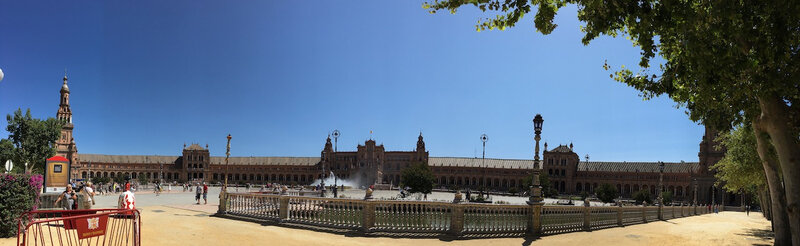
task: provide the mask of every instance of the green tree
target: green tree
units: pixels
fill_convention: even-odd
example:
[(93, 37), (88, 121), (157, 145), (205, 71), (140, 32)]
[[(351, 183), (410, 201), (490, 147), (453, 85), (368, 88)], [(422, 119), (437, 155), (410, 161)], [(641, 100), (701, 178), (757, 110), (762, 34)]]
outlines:
[(148, 181), (147, 177), (144, 175), (139, 175), (138, 174), (137, 179), (140, 185), (146, 185)]
[(605, 203), (610, 203), (614, 202), (614, 199), (618, 197), (618, 190), (612, 185), (607, 183), (603, 183), (596, 189), (595, 190), (595, 195), (596, 195), (598, 199)]
[[(4, 172), (5, 170), (5, 164), (7, 160), (12, 160), (16, 166), (17, 162), (14, 160), (15, 154), (15, 149), (13, 144), (10, 140), (6, 139), (0, 139), (0, 167)], [(8, 170), (9, 172), (12, 170)]]
[(117, 175), (112, 178), (115, 183), (122, 185), (124, 185), (125, 181), (125, 177), (124, 177), (121, 175)]
[(409, 192), (415, 193), (419, 192), (427, 194), (427, 193), (431, 193), (434, 183), (435, 178), (430, 168), (427, 163), (421, 162), (413, 163), (413, 164), (407, 168), (403, 169), (401, 179), (402, 177), (402, 186), (406, 186), (410, 188)]
[[(741, 191), (757, 195), (765, 212), (777, 225), (786, 225), (789, 219), (786, 213), (771, 213), (771, 211), (786, 211), (786, 199), (783, 193), (781, 173), (779, 169), (773, 169), (774, 165), (764, 165), (758, 152), (759, 147), (765, 147), (765, 162), (776, 162), (777, 157), (773, 148), (769, 144), (759, 145), (755, 132), (751, 124), (743, 123), (730, 131), (719, 136), (718, 141), (726, 148), (726, 153), (724, 158), (710, 168), (716, 171), (716, 177), (726, 190), (734, 192)], [(760, 141), (769, 141), (768, 137), (761, 133)], [(774, 199), (769, 198), (774, 195)]]
[(663, 191), (661, 194), (661, 195), (663, 199), (663, 203), (664, 205), (672, 203), (673, 197), (673, 193), (670, 191)]
[(23, 116), (21, 109), (17, 109), (12, 116), (11, 114), (7, 115), (8, 124), (6, 129), (9, 133), (9, 139), (14, 145), (17, 158), (24, 166), (24, 162), (30, 163), (26, 172), (34, 171), (39, 172), (43, 172), (46, 159), (57, 154), (54, 147), (55, 141), (59, 139), (61, 130), (63, 125), (62, 121), (52, 118), (45, 120), (36, 119), (32, 117), (29, 108)]
[(647, 202), (648, 204), (652, 204), (652, 198), (650, 193), (649, 190), (644, 189), (638, 191), (633, 194), (633, 197), (636, 202), (636, 204), (642, 204), (643, 202)]
[[(552, 197), (557, 196), (558, 192), (557, 190), (553, 188), (548, 176), (546, 173), (540, 173), (539, 178), (539, 182), (541, 187), (542, 195), (542, 196), (547, 197)], [(532, 174), (523, 179), (524, 188), (525, 187), (530, 187), (531, 185), (531, 181), (533, 178), (533, 174)]]
[[(502, 29), (513, 26), (535, 8), (534, 26), (540, 33), (549, 34), (556, 28), (554, 18), (559, 9), (569, 4), (578, 5), (578, 19), (585, 24), (580, 28), (585, 34), (581, 41), (586, 45), (601, 35), (616, 36), (623, 35), (642, 50), (638, 71), (634, 72), (623, 67), (610, 76), (638, 90), (646, 100), (664, 94), (688, 109), (689, 119), (723, 131), (741, 122), (751, 122), (757, 136), (768, 135), (768, 140), (757, 142), (762, 165), (769, 181), (770, 169), (781, 170), (784, 190), (779, 194), (771, 193), (773, 202), (782, 194), (786, 196), (787, 209), (779, 212), (788, 214), (789, 226), (775, 225), (775, 245), (800, 244), (800, 231), (800, 87), (798, 83), (800, 76), (800, 7), (799, 1), (738, 1), (716, 0), (690, 1), (639, 1), (617, 0), (600, 1), (580, 0), (539, 0), (523, 1), (501, 0), (469, 1), (460, 0), (425, 2), (422, 7), (433, 13), (444, 9), (454, 14), (461, 5), (472, 5), (485, 12), (499, 13), (495, 17), (482, 20), (476, 26), (477, 30)], [(774, 162), (767, 159), (770, 146), (774, 147), (777, 158)], [(651, 60), (658, 54), (663, 59), (663, 64), (652, 64)], [(773, 187), (778, 182), (768, 182)], [(656, 65), (658, 69), (649, 69)]]

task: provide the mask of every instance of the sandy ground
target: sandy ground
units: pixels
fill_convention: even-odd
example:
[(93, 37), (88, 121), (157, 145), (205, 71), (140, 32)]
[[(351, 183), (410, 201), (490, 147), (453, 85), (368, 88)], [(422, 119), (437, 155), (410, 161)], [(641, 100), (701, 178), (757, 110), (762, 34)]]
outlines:
[[(210, 205), (185, 205), (151, 206), (140, 208), (142, 211), (143, 245), (346, 245), (466, 245), (642, 245), (772, 245), (772, 238), (769, 230), (769, 223), (758, 213), (751, 213), (749, 217), (740, 212), (726, 212), (623, 227), (606, 229), (589, 232), (579, 232), (548, 236), (537, 239), (513, 238), (500, 238), (457, 240), (434, 238), (413, 239), (405, 238), (372, 237), (354, 236), (348, 233), (341, 234), (300, 229), (213, 217), (207, 212), (214, 210), (215, 206)], [(0, 239), (0, 245), (15, 245), (15, 238)]]

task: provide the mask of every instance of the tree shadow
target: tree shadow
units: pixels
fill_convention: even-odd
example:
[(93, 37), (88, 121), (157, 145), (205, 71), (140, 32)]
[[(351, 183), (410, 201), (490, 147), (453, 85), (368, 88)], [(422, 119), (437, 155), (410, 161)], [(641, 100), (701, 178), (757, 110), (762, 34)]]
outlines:
[[(750, 228), (752, 229), (748, 229), (743, 233), (737, 233), (737, 235), (741, 235), (742, 236), (759, 238), (760, 239), (769, 241), (770, 240), (774, 240), (774, 232), (768, 229), (758, 229)], [(761, 245), (759, 244), (753, 244), (756, 245)]]
[(466, 233), (462, 235), (452, 235), (445, 232), (426, 232), (380, 231), (370, 231), (366, 232), (362, 231), (357, 228), (334, 228), (326, 226), (288, 222), (282, 222), (266, 219), (260, 219), (227, 214), (225, 215), (214, 214), (210, 217), (215, 217), (235, 220), (254, 223), (264, 226), (272, 226), (313, 231), (341, 235), (347, 237), (353, 237), (376, 238), (381, 237), (390, 238), (437, 239), (441, 241), (448, 242), (463, 240), (499, 238), (522, 238), (525, 240), (522, 245), (526, 246), (529, 245), (538, 238), (525, 233)]

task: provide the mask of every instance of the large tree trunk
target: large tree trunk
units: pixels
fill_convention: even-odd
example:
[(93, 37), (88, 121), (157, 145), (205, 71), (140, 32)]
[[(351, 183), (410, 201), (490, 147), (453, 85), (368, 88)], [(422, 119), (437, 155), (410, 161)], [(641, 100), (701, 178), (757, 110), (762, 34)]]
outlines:
[(769, 134), (772, 145), (775, 147), (783, 176), (784, 187), (786, 196), (786, 207), (790, 225), (790, 232), (794, 235), (792, 238), (792, 244), (796, 246), (800, 246), (800, 142), (797, 135), (793, 130), (789, 116), (789, 107), (779, 96), (763, 96), (759, 98), (759, 103), (761, 110), (760, 121), (763, 130)]
[(762, 130), (758, 120), (754, 120), (753, 125), (757, 146), (757, 151), (762, 162), (768, 186), (771, 199), (771, 211), (773, 227), (775, 234), (775, 245), (787, 245), (791, 244), (793, 238), (790, 229), (790, 223), (786, 208), (785, 191), (781, 183), (780, 174), (777, 161), (770, 153), (769, 142), (766, 135)]
[(771, 205), (769, 199), (768, 192), (765, 190), (769, 188), (765, 185), (758, 187), (758, 194), (759, 204), (761, 208), (762, 212), (762, 215), (766, 218), (771, 221), (772, 219), (770, 212)]

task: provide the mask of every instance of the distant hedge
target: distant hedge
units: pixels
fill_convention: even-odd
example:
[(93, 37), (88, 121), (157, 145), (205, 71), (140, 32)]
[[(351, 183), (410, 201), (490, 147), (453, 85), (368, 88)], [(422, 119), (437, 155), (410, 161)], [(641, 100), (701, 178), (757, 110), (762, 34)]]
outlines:
[(17, 233), (17, 220), (21, 214), (36, 209), (39, 201), (39, 194), (41, 190), (43, 182), (43, 176), (36, 174), (32, 175), (26, 174), (0, 174), (0, 237), (14, 237)]

